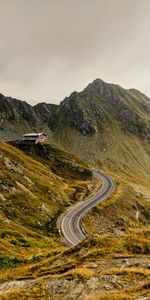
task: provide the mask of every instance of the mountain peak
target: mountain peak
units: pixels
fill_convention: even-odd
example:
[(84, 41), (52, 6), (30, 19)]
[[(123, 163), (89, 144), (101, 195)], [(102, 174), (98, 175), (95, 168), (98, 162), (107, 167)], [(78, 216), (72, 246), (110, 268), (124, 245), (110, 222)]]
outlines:
[(106, 82), (100, 78), (96, 78), (97, 79), (94, 79), (92, 83), (89, 84), (97, 85), (106, 84)]
[(120, 85), (106, 82), (99, 78), (98, 78), (93, 81), (94, 82), (89, 83), (85, 89), (89, 89), (96, 90), (101, 88), (105, 88), (104, 87), (108, 89), (112, 89), (111, 90), (113, 89), (124, 90)]
[(90, 83), (89, 83), (85, 89), (90, 88), (94, 89), (107, 84), (107, 83), (102, 80), (103, 79), (98, 78), (96, 79)]
[(98, 78), (97, 78), (84, 89), (84, 92), (91, 93), (97, 93), (99, 95), (107, 98), (108, 97), (113, 97), (114, 93), (115, 93), (116, 95), (117, 91), (116, 87), (118, 87), (120, 91), (120, 88), (117, 84), (116, 86), (112, 84), (104, 82), (102, 79)]

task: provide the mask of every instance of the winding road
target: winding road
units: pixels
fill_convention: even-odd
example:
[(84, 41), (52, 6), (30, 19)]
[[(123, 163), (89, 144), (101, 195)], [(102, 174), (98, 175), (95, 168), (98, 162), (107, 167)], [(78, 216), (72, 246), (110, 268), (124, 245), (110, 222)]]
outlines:
[(78, 244), (85, 239), (85, 234), (82, 228), (81, 227), (81, 220), (86, 213), (99, 203), (106, 199), (113, 191), (115, 187), (115, 184), (111, 177), (104, 175), (94, 171), (94, 176), (97, 176), (100, 180), (102, 184), (98, 191), (91, 197), (86, 199), (75, 205), (67, 212), (63, 215), (62, 219), (60, 222), (60, 228), (61, 232), (65, 239), (66, 243), (72, 246), (74, 246)]

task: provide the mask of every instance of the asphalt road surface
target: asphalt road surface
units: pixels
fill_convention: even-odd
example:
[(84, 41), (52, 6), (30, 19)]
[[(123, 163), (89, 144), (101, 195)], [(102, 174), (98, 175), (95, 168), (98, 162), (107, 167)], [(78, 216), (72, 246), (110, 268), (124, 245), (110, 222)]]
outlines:
[(97, 172), (94, 172), (94, 175), (98, 177), (100, 180), (102, 184), (98, 191), (91, 197), (86, 199), (75, 205), (67, 212), (63, 215), (60, 226), (61, 232), (65, 239), (66, 243), (72, 246), (79, 244), (84, 238), (85, 240), (85, 234), (82, 228), (81, 227), (81, 220), (86, 213), (99, 203), (106, 199), (113, 191), (115, 187), (115, 184), (111, 177), (101, 174)]

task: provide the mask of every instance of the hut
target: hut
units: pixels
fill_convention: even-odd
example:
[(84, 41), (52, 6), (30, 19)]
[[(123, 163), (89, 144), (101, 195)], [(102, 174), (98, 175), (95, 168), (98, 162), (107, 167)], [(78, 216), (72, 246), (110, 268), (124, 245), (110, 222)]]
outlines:
[(28, 134), (24, 134), (22, 138), (22, 142), (23, 141), (27, 143), (36, 143), (34, 144), (40, 143), (44, 143), (47, 139), (47, 135), (43, 133), (26, 133)]

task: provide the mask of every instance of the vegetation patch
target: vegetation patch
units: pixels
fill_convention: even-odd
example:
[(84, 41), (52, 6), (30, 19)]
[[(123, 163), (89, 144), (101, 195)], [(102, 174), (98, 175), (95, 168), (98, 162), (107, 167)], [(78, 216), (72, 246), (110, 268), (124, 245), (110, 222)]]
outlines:
[(23, 261), (17, 258), (12, 258), (1, 256), (0, 257), (0, 269), (4, 269), (6, 268), (15, 266), (22, 263)]

